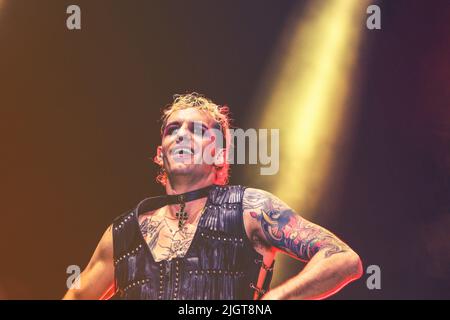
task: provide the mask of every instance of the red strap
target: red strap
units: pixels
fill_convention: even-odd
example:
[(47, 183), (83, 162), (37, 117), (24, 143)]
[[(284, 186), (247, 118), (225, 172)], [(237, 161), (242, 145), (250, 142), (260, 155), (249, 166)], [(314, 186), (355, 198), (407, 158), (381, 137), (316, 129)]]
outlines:
[(99, 299), (100, 300), (108, 300), (114, 295), (115, 291), (115, 287), (114, 282), (103, 294)]
[(263, 288), (264, 282), (270, 267), (272, 266), (275, 256), (276, 251), (272, 250), (271, 252), (265, 255), (264, 255), (261, 268), (259, 273), (255, 291), (253, 299), (257, 301), (260, 297), (260, 294)]

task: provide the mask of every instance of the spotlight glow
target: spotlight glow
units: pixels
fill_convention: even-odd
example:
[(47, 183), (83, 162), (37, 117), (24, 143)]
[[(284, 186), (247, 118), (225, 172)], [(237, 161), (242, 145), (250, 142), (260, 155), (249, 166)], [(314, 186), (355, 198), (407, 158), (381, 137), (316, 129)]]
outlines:
[(365, 20), (367, 16), (365, 11), (370, 1), (364, 0), (334, 0), (330, 1), (310, 1), (307, 6), (301, 8), (303, 12), (295, 12), (284, 35), (265, 89), (266, 94), (259, 94), (261, 100), (255, 102), (263, 109), (262, 128), (280, 128), (280, 170), (278, 175), (263, 179), (273, 179), (270, 191), (277, 195), (307, 218), (311, 218), (327, 182), (334, 154), (339, 151), (336, 147), (336, 141), (350, 117), (350, 97), (354, 66), (358, 51), (361, 31), (366, 27)]
[(259, 103), (264, 111), (261, 127), (270, 128), (280, 128), (280, 173), (274, 177), (274, 186), (271, 190), (293, 206), (297, 205), (309, 213), (314, 207), (320, 197), (320, 190), (325, 181), (334, 151), (333, 147), (341, 130), (350, 116), (348, 105), (353, 69), (359, 45), (359, 36), (361, 29), (365, 27), (365, 11), (368, 1), (354, 0), (335, 0), (323, 2), (310, 1), (310, 5), (295, 23), (291, 23), (286, 33), (291, 36), (286, 37), (275, 60), (280, 63), (272, 74), (268, 92)]

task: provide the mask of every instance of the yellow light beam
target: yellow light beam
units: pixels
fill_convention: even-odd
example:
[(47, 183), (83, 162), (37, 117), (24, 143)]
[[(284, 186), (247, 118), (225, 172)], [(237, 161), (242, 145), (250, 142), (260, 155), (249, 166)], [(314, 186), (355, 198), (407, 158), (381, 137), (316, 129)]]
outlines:
[[(346, 124), (347, 119), (351, 116), (349, 106), (353, 72), (360, 42), (360, 33), (365, 28), (366, 10), (369, 0), (337, 0), (323, 1), (311, 0), (302, 12), (296, 12), (287, 27), (280, 47), (275, 58), (276, 64), (272, 68), (268, 85), (263, 89), (268, 93), (259, 95), (261, 99), (256, 102), (264, 112), (260, 127), (265, 128), (280, 128), (280, 173), (271, 178), (261, 176), (261, 179), (273, 179), (271, 191), (289, 204), (307, 218), (311, 218), (324, 189), (336, 149), (336, 141)], [(274, 283), (279, 279), (280, 275), (274, 275)]]

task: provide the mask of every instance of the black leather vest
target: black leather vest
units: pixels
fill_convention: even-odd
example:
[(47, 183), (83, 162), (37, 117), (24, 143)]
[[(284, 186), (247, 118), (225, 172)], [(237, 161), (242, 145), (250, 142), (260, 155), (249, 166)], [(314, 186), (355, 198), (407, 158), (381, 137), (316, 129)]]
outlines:
[[(138, 217), (143, 211), (146, 198), (133, 210), (116, 218), (113, 223), (113, 240), (116, 289), (118, 293), (114, 298), (131, 299), (184, 299), (195, 300), (199, 299), (216, 300), (253, 299), (254, 289), (262, 262), (262, 256), (254, 250), (245, 232), (242, 213), (242, 200), (245, 188), (240, 186), (214, 186), (209, 192), (205, 210), (201, 217), (195, 234), (189, 249), (184, 257), (155, 262), (147, 244), (144, 239), (139, 228)], [(269, 286), (272, 274), (269, 273), (262, 289), (267, 290)]]

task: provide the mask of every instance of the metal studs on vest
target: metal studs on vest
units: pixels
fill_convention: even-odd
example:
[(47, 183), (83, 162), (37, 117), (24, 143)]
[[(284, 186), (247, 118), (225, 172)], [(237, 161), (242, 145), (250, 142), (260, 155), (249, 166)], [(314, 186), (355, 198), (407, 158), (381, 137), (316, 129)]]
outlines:
[(175, 285), (174, 292), (173, 296), (174, 300), (177, 300), (178, 291), (179, 287), (178, 288), (179, 282), (179, 260), (176, 260), (175, 271), (176, 269), (175, 276), (175, 280), (174, 287)]
[(132, 212), (123, 218), (122, 219), (122, 220), (118, 225), (114, 227), (115, 232), (116, 231), (123, 228), (125, 224), (126, 223), (131, 220), (134, 213), (133, 210)]
[(150, 279), (146, 279), (144, 280), (140, 280), (133, 282), (125, 287), (123, 291), (126, 292), (130, 289), (136, 286), (137, 285), (142, 285), (146, 283), (150, 282)]
[[(252, 299), (256, 291), (248, 285), (252, 282), (255, 287), (265, 290), (269, 289), (270, 279), (262, 284), (257, 282), (261, 266), (253, 261), (262, 257), (249, 245), (242, 223), (242, 201), (244, 189), (233, 186), (222, 190), (216, 189), (209, 194), (204, 210), (200, 216), (197, 228), (198, 234), (191, 242), (190, 248), (185, 257), (171, 260), (155, 261), (147, 248), (140, 231), (138, 222), (139, 212), (147, 212), (153, 203), (148, 202), (148, 208), (144, 206), (136, 208), (132, 216), (126, 220), (127, 214), (114, 222), (114, 227), (118, 228), (118, 232), (114, 232), (114, 259), (122, 258), (115, 268), (115, 278), (119, 291), (127, 287), (127, 292), (121, 295), (121, 299), (166, 299), (177, 300), (186, 299), (231, 300)], [(176, 211), (181, 211), (179, 199), (174, 195), (171, 199), (171, 204), (175, 205)], [(189, 198), (185, 196), (186, 210)], [(152, 279), (147, 283), (143, 283), (143, 279)], [(133, 283), (134, 287), (128, 290), (128, 286)], [(137, 246), (142, 243), (142, 247), (136, 250)], [(124, 223), (119, 230), (120, 222)], [(192, 214), (188, 211), (189, 219)], [(177, 269), (177, 260), (179, 264)]]
[(160, 285), (159, 290), (158, 299), (162, 299), (163, 291), (164, 287), (163, 286), (164, 279), (163, 270), (163, 263), (161, 262), (159, 263), (160, 267)]
[(135, 249), (131, 250), (131, 251), (124, 254), (115, 260), (114, 261), (114, 265), (117, 265), (118, 263), (131, 255), (137, 254), (140, 249), (142, 248), (142, 244), (139, 244)]

